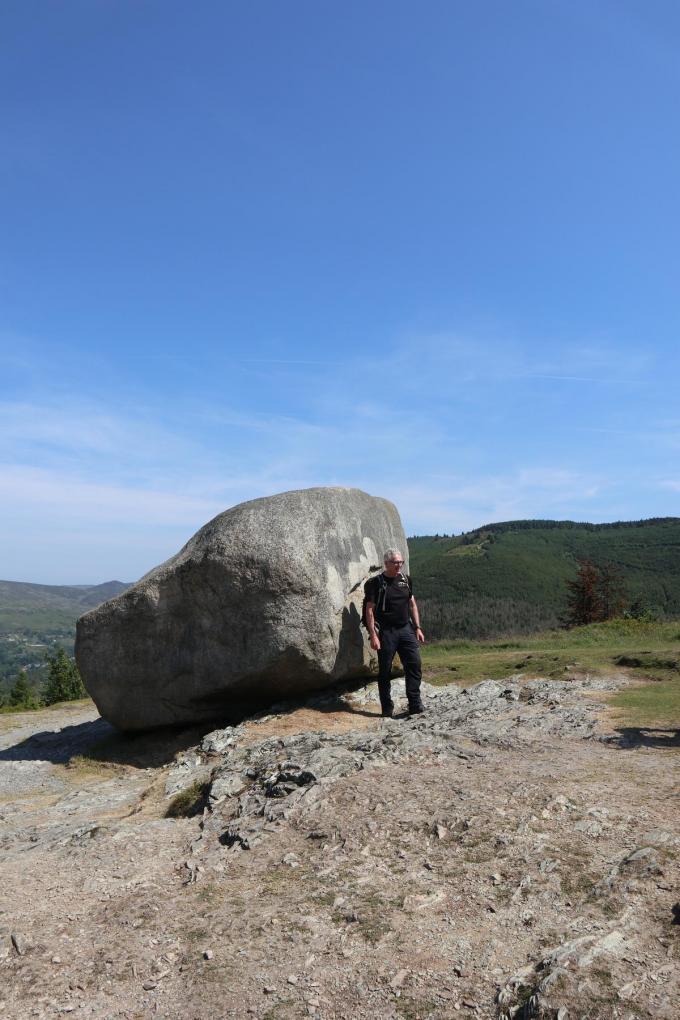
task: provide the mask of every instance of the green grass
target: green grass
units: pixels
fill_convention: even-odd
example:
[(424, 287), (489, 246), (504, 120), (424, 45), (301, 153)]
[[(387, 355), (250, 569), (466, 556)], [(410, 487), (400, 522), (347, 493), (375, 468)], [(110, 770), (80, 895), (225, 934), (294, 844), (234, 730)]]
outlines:
[[(598, 674), (626, 672), (641, 681), (640, 685), (612, 696), (609, 702), (622, 713), (622, 723), (632, 726), (646, 726), (651, 723), (680, 728), (680, 670), (673, 664), (680, 664), (680, 621), (657, 623), (621, 619), (574, 629), (551, 631), (503, 641), (451, 641), (425, 645), (422, 652), (426, 680), (436, 684), (471, 684), (486, 679), (502, 679), (513, 674), (563, 679), (575, 674), (593, 673)], [(619, 659), (634, 661), (636, 666), (621, 666)]]
[(620, 692), (612, 697), (611, 702), (612, 706), (620, 710), (628, 725), (649, 728), (680, 728), (680, 678), (649, 683), (634, 689)]

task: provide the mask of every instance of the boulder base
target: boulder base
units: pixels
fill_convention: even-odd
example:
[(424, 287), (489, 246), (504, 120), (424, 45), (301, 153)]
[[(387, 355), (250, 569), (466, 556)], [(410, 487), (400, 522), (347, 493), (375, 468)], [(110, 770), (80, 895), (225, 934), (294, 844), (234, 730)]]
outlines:
[(217, 516), (197, 532), (180, 552), (121, 594), (81, 617), (77, 623), (76, 657), (83, 679), (102, 716), (120, 729), (133, 730), (220, 717), (371, 672), (375, 660), (360, 624), (364, 580), (382, 566), (383, 551), (391, 546), (406, 552), (406, 538), (394, 504), (353, 488), (311, 488), (245, 502)]

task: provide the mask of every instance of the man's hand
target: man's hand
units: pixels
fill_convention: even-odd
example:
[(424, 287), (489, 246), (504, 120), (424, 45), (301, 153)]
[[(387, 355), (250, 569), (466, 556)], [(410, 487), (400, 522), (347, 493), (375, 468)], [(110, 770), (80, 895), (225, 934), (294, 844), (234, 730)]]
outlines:
[(376, 633), (370, 635), (370, 644), (371, 648), (375, 651), (379, 651), (381, 647), (380, 641)]
[(421, 627), (417, 626), (415, 629), (416, 636), (419, 643), (425, 643), (425, 637)]

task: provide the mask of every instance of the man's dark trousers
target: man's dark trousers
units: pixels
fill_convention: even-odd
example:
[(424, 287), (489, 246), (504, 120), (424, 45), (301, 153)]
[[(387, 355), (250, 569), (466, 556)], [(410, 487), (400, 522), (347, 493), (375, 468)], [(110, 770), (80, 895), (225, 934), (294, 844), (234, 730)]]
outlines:
[(400, 627), (380, 629), (379, 636), (381, 646), (378, 653), (379, 673), (378, 684), (382, 711), (388, 710), (392, 707), (391, 690), (391, 672), (394, 655), (398, 653), (404, 669), (405, 675), (406, 692), (410, 709), (420, 705), (420, 688), (422, 672), (420, 650), (413, 627), (410, 623)]

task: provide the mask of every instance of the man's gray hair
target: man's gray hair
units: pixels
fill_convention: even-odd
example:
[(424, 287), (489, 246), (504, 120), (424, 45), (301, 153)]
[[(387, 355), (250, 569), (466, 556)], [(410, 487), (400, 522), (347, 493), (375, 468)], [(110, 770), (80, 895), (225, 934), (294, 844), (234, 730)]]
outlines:
[(384, 554), (383, 561), (385, 562), (389, 560), (397, 557), (403, 560), (403, 556), (400, 550), (391, 548), (386, 550)]

